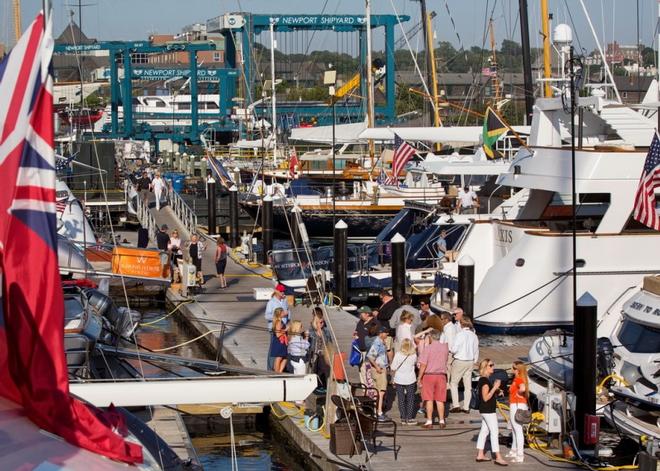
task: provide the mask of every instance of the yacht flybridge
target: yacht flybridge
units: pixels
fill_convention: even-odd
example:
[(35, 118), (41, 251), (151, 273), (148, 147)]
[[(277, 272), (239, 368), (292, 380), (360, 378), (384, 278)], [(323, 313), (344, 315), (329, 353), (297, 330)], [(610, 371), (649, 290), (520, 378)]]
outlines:
[[(507, 171), (499, 177), (498, 184), (529, 190), (528, 200), (514, 219), (495, 219), (475, 221), (460, 245), (457, 259), (469, 255), (475, 262), (475, 321), (483, 331), (524, 333), (539, 332), (551, 327), (565, 326), (572, 323), (572, 239), (570, 114), (565, 107), (566, 98), (557, 97), (536, 99), (528, 148), (521, 148)], [(660, 234), (634, 221), (631, 216), (636, 189), (653, 134), (655, 123), (634, 110), (604, 98), (604, 93), (596, 89), (592, 96), (577, 99), (580, 121), (576, 123), (576, 148), (577, 278), (578, 293), (588, 291), (597, 299), (601, 316), (625, 288), (639, 284), (644, 275), (660, 271)], [(457, 264), (445, 264), (444, 271), (454, 277), (457, 273)]]

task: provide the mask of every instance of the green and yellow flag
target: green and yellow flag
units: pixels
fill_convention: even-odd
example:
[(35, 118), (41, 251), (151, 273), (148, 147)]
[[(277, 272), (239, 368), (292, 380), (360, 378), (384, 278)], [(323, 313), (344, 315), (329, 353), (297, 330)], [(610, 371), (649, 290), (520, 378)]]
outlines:
[(483, 149), (489, 159), (503, 158), (502, 154), (495, 149), (495, 143), (509, 128), (500, 117), (492, 108), (488, 107), (485, 115), (483, 129)]

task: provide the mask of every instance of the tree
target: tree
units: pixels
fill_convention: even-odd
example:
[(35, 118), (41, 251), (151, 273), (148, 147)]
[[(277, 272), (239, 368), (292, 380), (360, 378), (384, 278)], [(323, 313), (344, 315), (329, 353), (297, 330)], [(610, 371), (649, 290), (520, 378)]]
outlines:
[(649, 47), (644, 47), (642, 50), (641, 54), (642, 58), (642, 65), (645, 67), (649, 67), (655, 65), (656, 59), (655, 52), (653, 48)]

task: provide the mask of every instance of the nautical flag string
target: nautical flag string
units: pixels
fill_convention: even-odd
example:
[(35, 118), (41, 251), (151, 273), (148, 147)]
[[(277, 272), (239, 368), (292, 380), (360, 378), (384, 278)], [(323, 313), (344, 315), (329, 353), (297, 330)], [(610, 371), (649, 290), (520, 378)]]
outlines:
[(648, 227), (660, 232), (660, 219), (657, 214), (655, 191), (660, 185), (660, 140), (656, 131), (654, 136), (645, 161), (644, 166), (637, 190), (634, 205), (633, 218)]

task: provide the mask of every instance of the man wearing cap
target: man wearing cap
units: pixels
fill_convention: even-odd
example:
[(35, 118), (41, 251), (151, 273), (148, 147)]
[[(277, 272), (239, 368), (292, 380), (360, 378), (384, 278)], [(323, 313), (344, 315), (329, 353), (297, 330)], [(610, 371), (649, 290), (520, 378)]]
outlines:
[(364, 362), (364, 358), (367, 352), (365, 340), (368, 335), (369, 327), (373, 324), (379, 322), (374, 318), (371, 307), (365, 305), (365, 306), (360, 307), (358, 311), (361, 319), (357, 322), (354, 334), (354, 338), (358, 339), (358, 346), (362, 354), (362, 362), (360, 366), (360, 379), (363, 384), (366, 384), (366, 366)]
[(150, 186), (151, 186), (151, 180), (146, 171), (143, 171), (141, 177), (137, 181), (137, 188), (141, 199), (145, 206), (148, 202)]
[(371, 346), (367, 354), (367, 358), (372, 366), (371, 373), (378, 393), (377, 410), (377, 417), (379, 421), (383, 421), (388, 420), (383, 411), (384, 398), (387, 388), (387, 369), (389, 365), (389, 359), (387, 354), (386, 341), (389, 335), (390, 328), (382, 324), (378, 331), (378, 335)]
[(170, 239), (168, 232), (169, 227), (165, 224), (163, 224), (160, 229), (156, 235), (156, 240), (158, 249), (164, 251), (168, 251), (168, 246)]
[[(286, 287), (280, 283), (276, 285), (276, 286), (270, 299), (267, 304), (265, 312), (265, 318), (267, 321), (268, 332), (272, 330), (273, 315), (276, 308), (281, 308), (285, 311), (282, 321), (285, 326), (289, 320), (289, 308), (285, 293)], [(272, 371), (274, 363), (274, 357), (271, 356), (270, 343), (269, 345), (267, 364), (267, 369)]]

